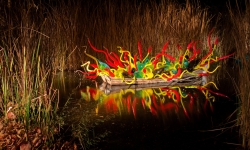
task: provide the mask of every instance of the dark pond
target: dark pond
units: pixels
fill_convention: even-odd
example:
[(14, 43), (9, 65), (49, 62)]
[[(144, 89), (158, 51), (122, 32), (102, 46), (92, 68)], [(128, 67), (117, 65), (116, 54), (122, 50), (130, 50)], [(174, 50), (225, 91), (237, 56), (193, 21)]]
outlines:
[(62, 139), (73, 142), (77, 144), (78, 149), (195, 149), (199, 150), (204, 149), (235, 149), (239, 147), (238, 134), (233, 126), (234, 126), (237, 113), (236, 110), (237, 106), (235, 101), (225, 97), (209, 89), (197, 86), (175, 87), (164, 87), (164, 86), (148, 88), (137, 86), (112, 87), (105, 85), (99, 85), (96, 89), (96, 83), (88, 80), (81, 80), (80, 77), (74, 74), (58, 75), (55, 81), (55, 87), (59, 88), (61, 93), (60, 113), (64, 119), (64, 125), (62, 131)]

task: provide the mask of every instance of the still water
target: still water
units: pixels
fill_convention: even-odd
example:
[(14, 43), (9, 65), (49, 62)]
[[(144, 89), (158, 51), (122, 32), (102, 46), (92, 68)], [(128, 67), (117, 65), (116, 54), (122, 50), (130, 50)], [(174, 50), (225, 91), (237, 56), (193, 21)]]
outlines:
[(104, 84), (100, 84), (96, 85), (96, 82), (88, 80), (82, 80), (74, 74), (69, 74), (65, 75), (58, 75), (55, 81), (55, 87), (60, 89), (61, 104), (61, 113), (64, 117), (65, 123), (68, 128), (65, 134), (65, 139), (70, 138), (75, 139), (79, 146), (77, 147), (84, 149), (234, 149), (238, 147), (237, 134), (232, 126), (233, 126), (237, 113), (233, 113), (237, 107), (234, 101), (222, 94), (201, 86), (190, 86), (180, 87), (176, 86), (168, 87), (153, 85), (149, 87), (135, 86), (111, 86)]

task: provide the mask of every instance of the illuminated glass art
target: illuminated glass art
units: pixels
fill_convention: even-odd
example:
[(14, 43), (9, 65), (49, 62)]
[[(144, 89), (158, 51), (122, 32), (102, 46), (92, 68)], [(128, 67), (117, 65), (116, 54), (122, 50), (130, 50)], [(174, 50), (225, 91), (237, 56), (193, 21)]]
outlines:
[[(147, 53), (145, 57), (143, 57), (141, 42), (138, 42), (138, 50), (139, 56), (135, 55), (132, 55), (130, 51), (126, 50), (121, 47), (118, 47), (119, 55), (113, 52), (109, 52), (108, 49), (100, 50), (93, 46), (88, 38), (88, 42), (91, 48), (95, 51), (104, 54), (106, 59), (105, 61), (102, 61), (89, 54), (85, 51), (84, 53), (95, 61), (95, 63), (91, 63), (88, 61), (81, 66), (87, 71), (83, 73), (87, 79), (96, 79), (99, 75), (103, 80), (103, 81), (111, 85), (124, 85), (139, 84), (162, 83), (171, 83), (171, 85), (175, 85), (178, 83), (184, 83), (186, 81), (192, 81), (187, 84), (192, 85), (203, 85), (207, 83), (206, 77), (211, 74), (215, 72), (219, 67), (219, 65), (211, 70), (210, 64), (232, 56), (233, 54), (221, 57), (214, 56), (214, 52), (217, 48), (218, 42), (218, 38), (213, 42), (211, 42), (211, 38), (212, 30), (208, 36), (208, 43), (209, 49), (207, 54), (202, 54), (200, 49), (197, 48), (197, 42), (193, 41), (189, 43), (186, 50), (184, 50), (178, 45), (179, 54), (180, 53), (178, 57), (174, 57), (166, 53), (168, 47), (169, 41), (165, 43), (162, 48), (161, 52), (150, 58), (151, 52), (151, 47), (147, 49)], [(197, 84), (193, 83), (197, 82)]]

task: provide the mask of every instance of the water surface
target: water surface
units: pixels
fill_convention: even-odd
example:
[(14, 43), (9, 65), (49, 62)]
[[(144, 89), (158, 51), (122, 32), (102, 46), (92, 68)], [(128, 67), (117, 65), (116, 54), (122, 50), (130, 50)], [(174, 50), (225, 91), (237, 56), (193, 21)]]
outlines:
[(207, 88), (197, 86), (173, 87), (167, 87), (154, 85), (153, 87), (129, 86), (111, 86), (102, 84), (97, 86), (94, 81), (86, 80), (80, 80), (78, 76), (73, 76), (64, 76), (64, 86), (57, 84), (58, 87), (63, 88), (62, 97), (62, 102), (61, 106), (65, 106), (66, 103), (69, 103), (66, 110), (68, 112), (66, 121), (68, 125), (75, 126), (81, 124), (91, 129), (88, 136), (93, 142), (88, 141), (93, 146), (88, 146), (89, 149), (191, 149), (234, 149), (239, 146), (233, 144), (238, 142), (236, 133), (233, 128), (229, 128), (232, 124), (228, 123), (235, 118), (234, 114), (231, 119), (227, 117), (233, 113), (236, 107), (233, 100), (226, 98), (222, 95)]

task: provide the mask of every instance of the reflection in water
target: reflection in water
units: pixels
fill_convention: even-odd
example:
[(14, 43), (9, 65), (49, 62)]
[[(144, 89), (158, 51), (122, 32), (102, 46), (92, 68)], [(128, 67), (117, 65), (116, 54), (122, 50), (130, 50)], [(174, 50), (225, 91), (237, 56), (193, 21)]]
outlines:
[(81, 96), (84, 100), (89, 101), (93, 100), (98, 102), (96, 109), (96, 114), (111, 113), (118, 113), (121, 115), (133, 114), (135, 119), (139, 114), (143, 114), (145, 112), (151, 112), (155, 116), (168, 116), (174, 114), (178, 116), (184, 116), (189, 119), (192, 115), (196, 115), (204, 111), (204, 112), (213, 111), (213, 107), (212, 103), (215, 99), (215, 95), (219, 96), (228, 97), (222, 94), (217, 93), (203, 86), (190, 86), (180, 87), (176, 86), (168, 87), (162, 87), (144, 88), (133, 85), (134, 86), (124, 86), (126, 87), (117, 86), (107, 87), (105, 84), (98, 89), (87, 86), (81, 89)]
[[(152, 146), (158, 145), (163, 146), (163, 149), (169, 149), (169, 146), (178, 150), (178, 146), (182, 148), (180, 142), (187, 147), (193, 147), (193, 143), (197, 147), (196, 143), (199, 143), (202, 138), (203, 141), (200, 147), (207, 146), (214, 142), (214, 138), (210, 138), (217, 136), (218, 132), (209, 133), (199, 132), (201, 131), (213, 129), (232, 112), (224, 101), (219, 101), (217, 96), (228, 97), (214, 92), (205, 86), (192, 86), (180, 87), (176, 86), (168, 87), (160, 84), (150, 85), (150, 88), (145, 88), (145, 85), (108, 86), (104, 84), (96, 88), (95, 83), (90, 80), (80, 80), (74, 76), (64, 76), (66, 93), (60, 93), (61, 103), (61, 115), (64, 121), (63, 132), (62, 136), (66, 139), (77, 139), (76, 144), (80, 141), (80, 145), (87, 142), (87, 146), (97, 144), (104, 149), (119, 149), (120, 145), (124, 145), (127, 149), (134, 149), (129, 146), (143, 145), (148, 146), (152, 149), (156, 149)], [(54, 86), (61, 87), (61, 84), (55, 82)], [(203, 140), (209, 138), (212, 140), (207, 141)], [(216, 96), (217, 102), (213, 103)], [(58, 79), (58, 82), (63, 81)]]

